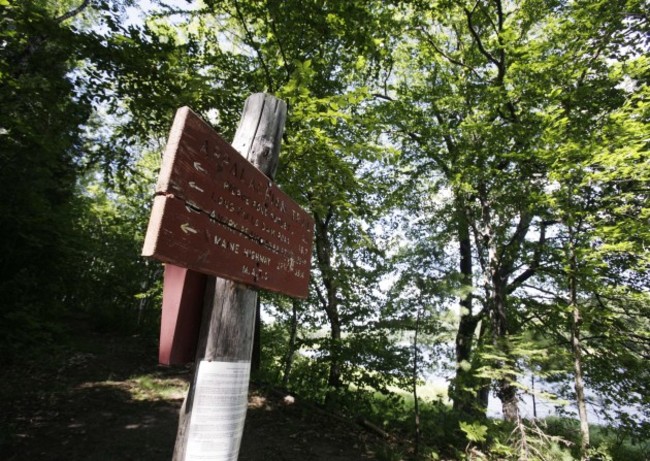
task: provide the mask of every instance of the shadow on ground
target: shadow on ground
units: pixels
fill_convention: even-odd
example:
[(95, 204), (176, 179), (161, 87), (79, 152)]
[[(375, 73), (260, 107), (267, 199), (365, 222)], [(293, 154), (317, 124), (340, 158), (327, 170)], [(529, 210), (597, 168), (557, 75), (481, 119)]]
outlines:
[(183, 370), (171, 371), (157, 367), (155, 344), (138, 337), (117, 338), (93, 333), (72, 347), (66, 347), (7, 369), (0, 386), (2, 398), (0, 417), (0, 460), (13, 461), (47, 460), (52, 461), (109, 461), (134, 460), (147, 461), (171, 459), (179, 410), (182, 401), (181, 395), (163, 399), (136, 393), (137, 376), (160, 376), (164, 379), (178, 379), (189, 374)]
[(375, 459), (371, 446), (378, 442), (355, 424), (328, 414), (311, 405), (307, 405), (296, 401), (291, 397), (269, 391), (259, 391), (253, 390), (249, 398), (249, 405), (240, 454), (239, 461), (281, 460), (286, 461), (342, 461)]
[(122, 390), (106, 387), (90, 387), (70, 392), (65, 397), (69, 402), (58, 401), (55, 406), (25, 415), (15, 422), (13, 438), (9, 451), (3, 455), (3, 459), (12, 460), (93, 461), (116, 460), (154, 460), (171, 459), (178, 411), (177, 405), (164, 402), (133, 402), (129, 393)]
[[(73, 344), (3, 368), (3, 376), (0, 382), (0, 461), (169, 461), (172, 456), (179, 411), (191, 374), (187, 368), (165, 368), (157, 365), (157, 341), (140, 337), (119, 337), (85, 331), (76, 338)], [(377, 442), (359, 426), (273, 391), (252, 390), (239, 461), (297, 461), (310, 460), (345, 461), (375, 459), (370, 447)]]

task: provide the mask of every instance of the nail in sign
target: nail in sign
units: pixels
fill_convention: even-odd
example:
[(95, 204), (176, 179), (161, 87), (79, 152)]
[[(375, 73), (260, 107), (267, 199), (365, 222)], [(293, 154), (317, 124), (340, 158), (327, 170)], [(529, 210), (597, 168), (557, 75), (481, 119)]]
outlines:
[(311, 248), (314, 224), (311, 216), (307, 213), (224, 140), (208, 125), (188, 108), (184, 107), (177, 111), (164, 155), (152, 211), (143, 249), (143, 255), (197, 271), (296, 297), (303, 298), (307, 296), (311, 261)]

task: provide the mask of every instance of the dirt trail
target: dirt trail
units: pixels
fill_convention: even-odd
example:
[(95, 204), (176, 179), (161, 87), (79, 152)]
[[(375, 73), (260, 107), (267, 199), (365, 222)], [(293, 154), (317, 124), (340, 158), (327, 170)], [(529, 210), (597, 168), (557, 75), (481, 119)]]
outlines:
[[(122, 460), (159, 461), (171, 459), (179, 410), (190, 375), (189, 370), (182, 368), (164, 368), (157, 365), (157, 344), (153, 341), (138, 337), (119, 337), (86, 332), (83, 337), (75, 339), (75, 347), (65, 347), (38, 357), (20, 366), (4, 367), (0, 386), (0, 461), (118, 461)], [(291, 461), (318, 460), (339, 461), (376, 459), (369, 446), (378, 442), (360, 427), (329, 416), (297, 401), (291, 403), (282, 394), (252, 389), (239, 461)]]

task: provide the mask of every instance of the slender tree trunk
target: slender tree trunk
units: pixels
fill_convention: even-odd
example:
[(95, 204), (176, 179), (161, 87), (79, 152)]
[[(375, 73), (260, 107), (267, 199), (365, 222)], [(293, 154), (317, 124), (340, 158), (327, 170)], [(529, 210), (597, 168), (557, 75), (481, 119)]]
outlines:
[(81, 13), (89, 6), (90, 2), (89, 0), (83, 0), (83, 2), (77, 7), (71, 10), (56, 18), (55, 19), (56, 23), (60, 23), (69, 19), (73, 18)]
[(330, 364), (327, 385), (327, 392), (325, 400), (325, 406), (332, 409), (338, 407), (337, 398), (338, 391), (343, 385), (341, 377), (341, 324), (336, 303), (332, 303), (327, 310), (327, 314), (330, 324)]
[[(479, 378), (478, 383), (478, 388), (476, 397), (478, 404), (478, 408), (480, 412), (480, 416), (485, 417), (486, 415), (489, 402), (490, 387), (491, 381), (489, 378)], [(481, 322), (480, 333), (479, 331), (478, 347), (484, 344), (489, 333), (489, 323), (487, 318), (484, 318)], [(474, 353), (473, 362), (473, 368), (478, 368), (480, 359)]]
[(569, 225), (569, 235), (570, 241), (569, 253), (569, 262), (570, 268), (568, 284), (569, 284), (571, 312), (571, 341), (574, 363), (574, 382), (580, 425), (581, 442), (580, 447), (580, 453), (582, 461), (586, 459), (590, 443), (589, 427), (583, 378), (580, 331), (582, 321), (577, 298), (577, 261), (574, 243), (574, 231), (571, 225)]
[(534, 373), (532, 374), (531, 375), (531, 392), (533, 411), (533, 418), (537, 420), (537, 408), (535, 390), (535, 377)]
[(330, 364), (327, 383), (328, 389), (324, 405), (330, 407), (336, 406), (336, 391), (342, 386), (341, 375), (341, 348), (342, 328), (338, 308), (338, 286), (335, 273), (331, 263), (332, 247), (329, 232), (329, 225), (333, 215), (333, 211), (331, 207), (325, 217), (314, 212), (316, 256), (326, 293), (324, 294), (317, 290), (321, 304), (327, 316), (330, 326), (330, 352), (329, 360)]
[(580, 422), (581, 444), (581, 455), (582, 459), (586, 459), (587, 453), (590, 446), (590, 441), (589, 426), (582, 368), (581, 348), (580, 337), (580, 321), (581, 323), (579, 309), (574, 305), (573, 314), (572, 337), (572, 345), (574, 357), (575, 389)]
[[(482, 238), (487, 255), (486, 268), (488, 272), (488, 289), (489, 295), (487, 300), (493, 326), (492, 331), (496, 352), (503, 357), (495, 361), (494, 365), (498, 372), (499, 376), (497, 380), (497, 395), (501, 401), (503, 418), (507, 421), (519, 422), (519, 415), (517, 389), (515, 385), (516, 376), (510, 363), (511, 355), (507, 306), (508, 279), (514, 257), (507, 258), (505, 247), (499, 247), (493, 227), (492, 218), (493, 211), (490, 202), (487, 198), (487, 191), (482, 189)], [(520, 244), (529, 223), (523, 215), (515, 233), (512, 237), (512, 245), (511, 252)]]
[(286, 388), (288, 385), (293, 363), (295, 353), (297, 346), (297, 335), (298, 327), (297, 314), (300, 301), (293, 299), (292, 302), (292, 313), (290, 327), (290, 335), (286, 353), (284, 359), (284, 366), (282, 380), (282, 386)]
[(331, 333), (330, 338), (332, 343), (331, 348), (330, 368), (328, 378), (328, 387), (336, 389), (340, 388), (342, 384), (341, 379), (340, 358), (341, 336), (341, 326), (339, 317), (336, 311), (336, 315), (328, 316), (330, 320)]
[(418, 306), (414, 333), (413, 346), (412, 390), (414, 401), (414, 413), (415, 431), (414, 454), (417, 458), (419, 454), (419, 450), (421, 434), (419, 401), (417, 389), (419, 364), (418, 349), (418, 339), (421, 317), (421, 307)]

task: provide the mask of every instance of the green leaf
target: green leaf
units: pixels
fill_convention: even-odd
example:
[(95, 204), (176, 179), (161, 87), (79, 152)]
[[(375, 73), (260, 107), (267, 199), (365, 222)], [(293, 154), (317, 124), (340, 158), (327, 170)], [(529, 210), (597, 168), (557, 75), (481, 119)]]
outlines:
[(488, 427), (477, 422), (473, 422), (469, 423), (468, 422), (460, 421), (459, 423), (460, 429), (464, 432), (467, 439), (471, 442), (479, 443), (481, 442), (485, 442), (487, 438)]

